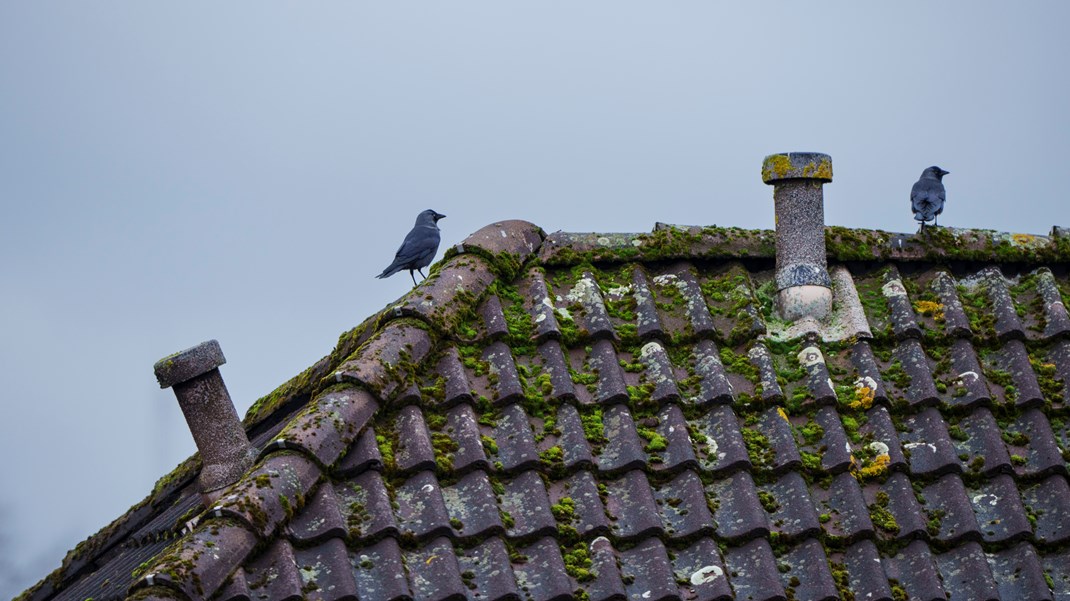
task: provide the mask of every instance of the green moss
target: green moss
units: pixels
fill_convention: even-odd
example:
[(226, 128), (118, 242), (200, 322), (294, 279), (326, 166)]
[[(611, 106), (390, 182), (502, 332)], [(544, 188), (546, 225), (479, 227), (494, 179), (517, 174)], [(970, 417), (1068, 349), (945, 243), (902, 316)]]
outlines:
[(563, 468), (563, 451), (561, 447), (556, 445), (546, 449), (539, 454), (540, 462), (546, 467), (552, 470), (558, 470)]
[(760, 380), (758, 370), (750, 361), (748, 356), (744, 354), (736, 354), (730, 347), (722, 346), (719, 352), (722, 363), (727, 371), (741, 375), (753, 383), (757, 383)]
[(773, 494), (767, 491), (759, 490), (758, 493), (759, 500), (763, 508), (769, 513), (775, 513), (780, 507), (780, 505)]
[(942, 523), (942, 519), (946, 516), (946, 511), (942, 510), (930, 510), (926, 509), (925, 512), (928, 518), (926, 525), (927, 532), (930, 536), (935, 537), (939, 535)]
[(883, 491), (878, 491), (876, 495), (876, 502), (868, 507), (872, 523), (883, 531), (894, 535), (899, 533), (900, 527), (895, 519), (894, 515), (888, 510), (889, 501), (889, 497), (887, 493)]
[(658, 434), (655, 430), (647, 428), (637, 428), (638, 434), (648, 442), (644, 450), (649, 453), (664, 451), (667, 447), (668, 441), (665, 437)]
[(756, 468), (761, 469), (770, 467), (775, 458), (774, 452), (767, 436), (756, 429), (748, 427), (743, 427), (741, 433), (751, 462)]
[(581, 421), (583, 426), (585, 437), (590, 443), (598, 445), (606, 441), (604, 434), (603, 411), (599, 408), (594, 408), (584, 412), (581, 416)]

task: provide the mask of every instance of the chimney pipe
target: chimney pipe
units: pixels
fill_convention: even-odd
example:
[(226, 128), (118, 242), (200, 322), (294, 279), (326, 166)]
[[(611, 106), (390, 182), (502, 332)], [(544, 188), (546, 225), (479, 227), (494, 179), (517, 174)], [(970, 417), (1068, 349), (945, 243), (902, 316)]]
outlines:
[(825, 153), (776, 153), (765, 158), (762, 171), (763, 182), (774, 186), (776, 230), (776, 283), (778, 291), (777, 308), (781, 317), (790, 322), (809, 316), (821, 321), (830, 313), (832, 301), (831, 280), (827, 270), (823, 204), (823, 184), (832, 181), (831, 157)]
[(218, 369), (226, 361), (217, 340), (211, 340), (165, 358), (155, 364), (154, 371), (161, 388), (172, 387), (201, 455), (202, 468), (198, 481), (205, 506), (212, 505), (221, 495), (222, 489), (234, 483), (255, 463), (257, 452), (250, 444)]

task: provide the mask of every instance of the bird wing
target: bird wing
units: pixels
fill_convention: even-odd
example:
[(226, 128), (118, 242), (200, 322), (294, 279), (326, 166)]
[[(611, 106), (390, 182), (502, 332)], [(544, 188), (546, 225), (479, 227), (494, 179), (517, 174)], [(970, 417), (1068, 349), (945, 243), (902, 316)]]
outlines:
[(930, 210), (930, 207), (934, 207), (941, 211), (945, 198), (945, 191), (943, 187), (939, 182), (933, 181), (928, 181), (923, 179), (915, 183), (911, 192), (911, 199), (912, 209), (916, 212), (922, 212)]
[[(410, 263), (418, 263), (436, 252), (440, 242), (440, 234), (438, 228), (433, 226), (417, 226), (410, 231), (396, 253), (395, 262)], [(421, 263), (420, 268), (428, 263)]]

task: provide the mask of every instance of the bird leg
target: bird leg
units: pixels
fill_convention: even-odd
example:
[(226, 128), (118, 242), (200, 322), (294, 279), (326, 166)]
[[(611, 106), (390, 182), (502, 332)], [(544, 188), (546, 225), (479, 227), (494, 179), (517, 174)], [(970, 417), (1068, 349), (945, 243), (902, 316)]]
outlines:
[(417, 283), (413, 274), (413, 270), (409, 269), (410, 274), (410, 278), (411, 277), (414, 284), (414, 287), (416, 287)]
[(426, 279), (427, 276), (426, 275), (422, 273), (422, 269), (420, 268), (419, 268), (417, 270), (421, 275), (423, 279)]

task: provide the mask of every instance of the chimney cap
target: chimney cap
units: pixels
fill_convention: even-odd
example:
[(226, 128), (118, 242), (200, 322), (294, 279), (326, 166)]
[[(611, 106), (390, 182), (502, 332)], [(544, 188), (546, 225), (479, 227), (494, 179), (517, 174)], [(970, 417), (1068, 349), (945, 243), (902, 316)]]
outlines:
[(810, 179), (817, 180), (823, 183), (833, 181), (831, 156), (823, 153), (808, 152), (775, 153), (764, 158), (762, 170), (763, 182), (771, 185), (783, 180), (800, 179)]
[(154, 371), (161, 388), (165, 389), (180, 383), (185, 382), (219, 367), (227, 362), (219, 344), (216, 340), (209, 340), (198, 345), (171, 355), (156, 362), (154, 366)]

